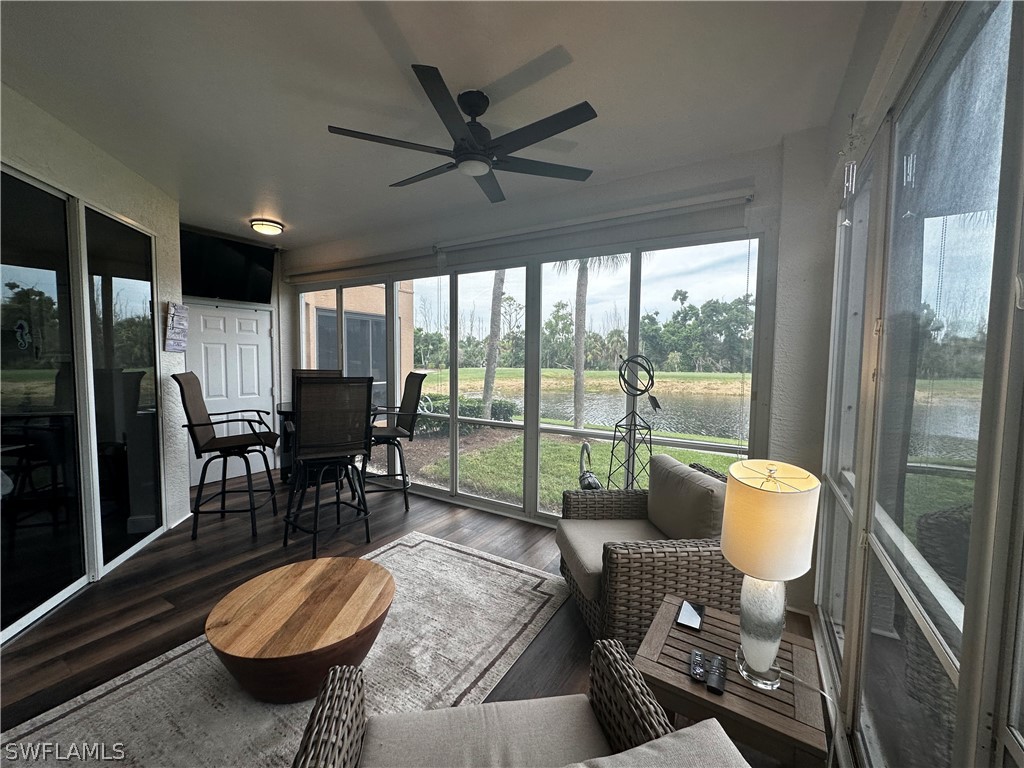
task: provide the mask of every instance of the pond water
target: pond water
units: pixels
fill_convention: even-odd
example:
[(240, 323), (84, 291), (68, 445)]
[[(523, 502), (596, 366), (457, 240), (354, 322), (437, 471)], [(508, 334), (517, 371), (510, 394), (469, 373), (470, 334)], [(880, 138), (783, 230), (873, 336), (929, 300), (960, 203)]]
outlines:
[[(749, 400), (736, 398), (693, 395), (666, 395), (658, 396), (661, 408), (656, 414), (645, 396), (637, 400), (637, 412), (657, 431), (713, 436), (746, 441), (749, 428)], [(622, 394), (587, 394), (584, 401), (584, 420), (588, 424), (612, 427), (626, 415), (626, 400)], [(573, 420), (573, 393), (542, 393), (540, 406), (542, 419)]]
[[(749, 432), (749, 401), (744, 398), (679, 394), (666, 394), (658, 396), (662, 409), (655, 414), (645, 397), (638, 400), (637, 413), (651, 424), (653, 430), (730, 439), (745, 442)], [(910, 446), (911, 455), (972, 462), (976, 454), (980, 420), (979, 401), (969, 398), (949, 398), (927, 404), (917, 403), (914, 409)], [(611, 428), (626, 415), (625, 396), (614, 393), (593, 393), (585, 396), (584, 417), (586, 423)], [(556, 393), (541, 392), (541, 419), (552, 419), (571, 422), (573, 415), (572, 392)], [(522, 408), (522, 397), (505, 397), (516, 402)], [(480, 397), (479, 393), (466, 393), (471, 397)]]
[(909, 451), (912, 456), (939, 463), (945, 462), (973, 464), (976, 458), (980, 424), (980, 400), (967, 398), (951, 398), (929, 403), (916, 403), (913, 412)]

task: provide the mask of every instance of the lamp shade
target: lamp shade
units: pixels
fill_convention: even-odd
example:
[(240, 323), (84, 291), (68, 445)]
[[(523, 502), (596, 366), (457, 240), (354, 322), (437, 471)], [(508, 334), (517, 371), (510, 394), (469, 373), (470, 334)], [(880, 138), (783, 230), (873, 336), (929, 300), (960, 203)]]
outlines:
[(793, 465), (765, 460), (744, 460), (732, 464), (729, 469), (723, 517), (721, 545), (723, 554), (737, 569), (750, 576), (767, 581), (787, 581), (803, 575), (810, 569), (820, 484), (813, 475)]

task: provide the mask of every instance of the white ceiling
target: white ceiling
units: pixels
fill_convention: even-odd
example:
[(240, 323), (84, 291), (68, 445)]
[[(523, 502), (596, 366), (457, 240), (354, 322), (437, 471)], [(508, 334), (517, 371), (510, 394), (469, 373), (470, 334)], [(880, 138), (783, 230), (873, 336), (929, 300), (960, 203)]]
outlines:
[(587, 185), (601, 185), (726, 154), (776, 145), (785, 134), (828, 122), (864, 8), (860, 2), (405, 2), (74, 2), (3, 2), (2, 7), (2, 80), (180, 201), (181, 222), (236, 236), (254, 237), (246, 222), (255, 215), (276, 218), (288, 228), (275, 242), (288, 250), (328, 242), (358, 242), (370, 232), (396, 234), (373, 239), (379, 251), (401, 241), (400, 232), (430, 221), (437, 236), (451, 239), (499, 214), (503, 229), (516, 220), (517, 204), (535, 212), (538, 199), (562, 200), (578, 191), (580, 183), (499, 172), (507, 202), (491, 205), (472, 180), (454, 172), (399, 189), (387, 185), (440, 164), (431, 155), (330, 135), (329, 124), (447, 148), (452, 143), (408, 66), (417, 63), (438, 66), (453, 94), (473, 87), (487, 91), (493, 103), (481, 121), (498, 135), (588, 99), (599, 117), (518, 155), (595, 170)]

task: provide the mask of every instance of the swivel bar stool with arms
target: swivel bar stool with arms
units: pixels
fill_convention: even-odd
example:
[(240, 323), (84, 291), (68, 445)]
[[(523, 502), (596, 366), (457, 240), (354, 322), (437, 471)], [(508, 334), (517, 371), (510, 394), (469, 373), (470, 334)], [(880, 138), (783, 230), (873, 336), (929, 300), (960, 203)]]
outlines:
[(405, 512), (409, 511), (408, 490), (410, 483), (406, 465), (404, 451), (400, 441), (413, 439), (417, 422), (423, 382), (428, 374), (411, 372), (406, 377), (401, 403), (397, 409), (392, 406), (374, 406), (374, 419), (387, 416), (387, 423), (379, 426), (375, 424), (372, 431), (372, 446), (390, 445), (396, 449), (399, 465), (399, 472), (390, 474), (368, 474), (366, 469), (367, 459), (363, 460), (362, 468), (363, 482), (392, 478), (401, 480), (401, 487), (381, 487), (365, 490), (369, 493), (403, 490)]
[[(192, 511), (193, 517), (191, 539), (197, 539), (199, 513), (220, 513), (222, 519), (228, 511), (248, 511), (251, 519), (252, 537), (257, 537), (255, 512), (266, 500), (257, 506), (255, 500), (249, 454), (257, 454), (263, 459), (269, 486), (269, 497), (275, 517), (278, 511), (273, 480), (265, 449), (274, 449), (279, 437), (262, 418), (270, 412), (254, 409), (209, 413), (204, 400), (200, 382), (195, 373), (189, 371), (172, 375), (180, 390), (187, 423), (183, 426), (188, 430), (197, 460), (209, 454), (202, 467), (199, 484)], [(247, 485), (246, 489), (231, 490), (226, 487), (228, 458), (239, 458), (244, 463)], [(223, 461), (220, 491), (204, 499), (203, 492), (209, 464), (217, 459)], [(226, 510), (226, 498), (229, 493), (248, 493), (249, 505), (246, 510)], [(238, 434), (217, 435), (216, 427), (242, 423), (247, 427)], [(220, 509), (203, 510), (201, 505), (220, 498)]]
[[(294, 448), (293, 486), (285, 519), (284, 544), (288, 544), (289, 531), (297, 530), (312, 534), (312, 557), (316, 557), (320, 514), (321, 486), (329, 478), (334, 484), (337, 524), (341, 525), (341, 507), (346, 506), (356, 510), (356, 517), (349, 522), (364, 521), (366, 541), (370, 542), (369, 513), (363, 488), (362, 476), (355, 462), (369, 456), (371, 445), (371, 396), (373, 379), (369, 377), (344, 377), (340, 371), (334, 372), (317, 371), (314, 375), (304, 375), (297, 371), (293, 378)], [(314, 501), (311, 525), (299, 523), (309, 485), (314, 485)], [(342, 473), (350, 485), (353, 501), (342, 501), (340, 491)], [(291, 509), (291, 499), (298, 489), (298, 498), (295, 509)]]

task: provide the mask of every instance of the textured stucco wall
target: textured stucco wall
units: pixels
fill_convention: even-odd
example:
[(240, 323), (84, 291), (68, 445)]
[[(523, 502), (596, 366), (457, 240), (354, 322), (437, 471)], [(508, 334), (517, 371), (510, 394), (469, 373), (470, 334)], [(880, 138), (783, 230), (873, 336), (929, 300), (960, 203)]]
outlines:
[[(820, 477), (824, 432), (830, 334), (834, 246), (834, 213), (837, 196), (828, 183), (830, 168), (826, 148), (826, 129), (820, 128), (785, 136), (782, 145), (783, 158), (779, 231), (778, 294), (773, 359), (774, 373), (769, 441), (769, 457), (800, 466)], [(789, 605), (807, 610), (813, 606), (813, 572), (789, 585)]]
[[(2, 140), (0, 154), (4, 163), (102, 210), (124, 217), (154, 234), (156, 257), (155, 283), (158, 302), (155, 312), (161, 339), (163, 335), (167, 301), (181, 302), (178, 203), (137, 174), (6, 85), (2, 86)], [(184, 369), (183, 354), (160, 352), (158, 362), (162, 416), (162, 459), (165, 496), (165, 518), (171, 526), (189, 516), (187, 435), (180, 425), (185, 421), (178, 390), (170, 375)]]

